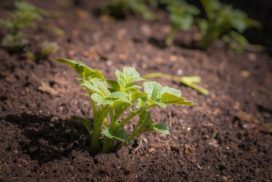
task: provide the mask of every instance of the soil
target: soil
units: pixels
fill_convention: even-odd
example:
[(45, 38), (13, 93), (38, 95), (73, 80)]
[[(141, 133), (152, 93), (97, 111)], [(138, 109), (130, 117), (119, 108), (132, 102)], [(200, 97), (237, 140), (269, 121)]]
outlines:
[[(99, 17), (93, 14), (96, 3), (85, 1), (75, 5), (68, 4), (63, 0), (40, 1), (34, 0), (33, 3), (49, 11), (58, 12), (55, 16), (47, 17), (37, 30), (33, 31), (33, 47), (43, 40), (56, 41), (60, 46), (60, 51), (46, 60), (35, 62), (14, 54), (10, 54), (4, 49), (0, 49), (0, 173), (0, 181), (268, 181), (272, 181), (272, 64), (271, 57), (265, 53), (246, 52), (242, 54), (236, 54), (223, 48), (218, 44), (205, 52), (188, 46), (197, 38), (197, 31), (179, 33), (174, 46), (166, 47), (161, 42), (169, 29), (163, 13), (159, 12), (159, 20), (147, 22), (138, 17), (131, 17), (118, 21), (105, 16)], [(176, 82), (160, 79), (161, 83), (181, 89), (184, 96), (196, 104), (192, 107), (170, 107), (165, 110), (156, 110), (152, 112), (156, 121), (166, 122), (171, 127), (171, 135), (165, 137), (154, 133), (146, 134), (136, 140), (134, 146), (125, 146), (112, 153), (92, 155), (88, 152), (89, 139), (85, 130), (82, 126), (70, 120), (71, 116), (76, 115), (90, 117), (90, 107), (85, 93), (78, 86), (75, 73), (69, 68), (54, 61), (56, 57), (64, 57), (82, 60), (91, 67), (101, 69), (107, 76), (112, 77), (116, 68), (121, 68), (127, 65), (135, 67), (142, 74), (154, 72), (182, 75), (198, 75), (202, 77), (201, 86), (211, 91), (209, 96), (200, 95), (195, 91)], [(11, 1), (1, 1), (0, 6), (0, 17), (7, 17), (12, 7)], [(65, 34), (62, 36), (54, 31), (54, 26), (63, 30)]]

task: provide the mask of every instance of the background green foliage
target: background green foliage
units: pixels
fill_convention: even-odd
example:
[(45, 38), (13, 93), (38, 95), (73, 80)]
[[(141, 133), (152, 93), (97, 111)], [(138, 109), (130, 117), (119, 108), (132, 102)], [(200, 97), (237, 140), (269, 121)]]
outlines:
[(104, 0), (101, 8), (103, 12), (117, 18), (122, 18), (126, 16), (128, 14), (140, 14), (144, 19), (149, 20), (154, 18), (154, 15), (151, 10), (150, 10), (148, 5), (152, 4), (152, 0)]
[(189, 4), (184, 0), (105, 0), (102, 7), (103, 11), (108, 14), (117, 17), (125, 16), (126, 14), (135, 13), (142, 15), (146, 19), (153, 19), (154, 15), (151, 10), (150, 6), (157, 7), (164, 7), (168, 14), (171, 29), (165, 40), (166, 45), (171, 45), (178, 30), (186, 31), (191, 29), (193, 26), (197, 27), (200, 34), (200, 40), (199, 44), (202, 49), (206, 49), (212, 45), (216, 40), (222, 40), (226, 46), (238, 52), (242, 52), (249, 44), (247, 40), (243, 35), (245, 30), (252, 27), (260, 27), (260, 23), (255, 20), (249, 18), (247, 14), (222, 3), (218, 0), (199, 0), (200, 3), (204, 11), (204, 18), (201, 14), (199, 9), (193, 5)]
[(2, 29), (3, 29), (5, 34), (1, 41), (1, 46), (14, 51), (18, 50), (25, 46), (28, 42), (27, 36), (26, 35), (23, 31), (23, 29), (28, 27), (32, 28), (35, 27), (36, 22), (41, 20), (43, 15), (47, 14), (42, 10), (38, 8), (33, 5), (23, 1), (19, 1), (15, 3), (16, 11), (11, 15), (11, 19), (1, 20), (0, 21), (0, 25)]
[(261, 25), (255, 20), (251, 19), (243, 12), (239, 10), (234, 9), (230, 6), (222, 4), (217, 0), (200, 0), (205, 12), (207, 18), (198, 20), (198, 26), (201, 36), (201, 47), (205, 49), (212, 45), (215, 40), (221, 39), (229, 46), (237, 51), (241, 51), (245, 48), (248, 43), (246, 38), (242, 34), (245, 30), (251, 27), (258, 27)]

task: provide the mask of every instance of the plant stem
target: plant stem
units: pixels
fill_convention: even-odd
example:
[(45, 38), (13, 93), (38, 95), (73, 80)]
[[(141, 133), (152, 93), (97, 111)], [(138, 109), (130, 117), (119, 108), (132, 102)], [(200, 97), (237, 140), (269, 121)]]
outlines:
[(91, 148), (92, 148), (97, 151), (99, 148), (99, 142), (100, 132), (103, 121), (100, 121), (96, 119), (94, 119), (94, 123), (93, 132), (91, 138)]
[(96, 151), (98, 151), (100, 143), (99, 144), (99, 140), (104, 119), (105, 119), (105, 111), (97, 111), (97, 109), (98, 109), (93, 101), (91, 101), (92, 106), (93, 110), (94, 123), (93, 124), (91, 140), (91, 148)]
[(106, 153), (110, 152), (113, 146), (113, 142), (112, 139), (105, 137), (104, 140), (102, 152), (105, 153)]
[(121, 121), (120, 125), (119, 123), (119, 128), (123, 128), (127, 123), (128, 125), (128, 122), (136, 116), (138, 115), (146, 109), (141, 109), (136, 112), (131, 113), (128, 117)]

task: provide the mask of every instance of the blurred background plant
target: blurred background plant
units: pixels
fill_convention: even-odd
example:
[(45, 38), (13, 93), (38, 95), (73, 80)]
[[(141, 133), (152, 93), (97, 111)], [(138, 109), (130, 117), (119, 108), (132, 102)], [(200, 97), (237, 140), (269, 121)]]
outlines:
[(153, 0), (104, 0), (101, 7), (102, 13), (107, 14), (114, 17), (118, 19), (123, 18), (127, 15), (130, 14), (140, 14), (144, 19), (149, 20), (153, 19), (156, 17), (155, 16), (151, 10), (150, 7), (153, 3), (157, 3)]
[(259, 27), (262, 25), (257, 21), (248, 17), (247, 14), (228, 5), (223, 4), (217, 0), (200, 0), (204, 10), (206, 18), (202, 18), (197, 21), (197, 25), (200, 32), (200, 45), (203, 49), (207, 49), (209, 47), (217, 40), (223, 40), (226, 46), (236, 51), (240, 52), (244, 50), (248, 44), (249, 44), (247, 40), (243, 35), (244, 31), (249, 28), (254, 27)]
[(184, 0), (104, 0), (101, 7), (103, 13), (104, 13), (117, 18), (122, 18), (129, 14), (140, 14), (145, 20), (150, 20), (156, 18), (153, 11), (155, 7), (165, 9), (168, 16), (171, 29), (165, 39), (166, 46), (172, 45), (177, 31), (187, 31), (195, 26), (198, 30), (200, 35), (199, 46), (204, 50), (213, 45), (215, 41), (221, 40), (225, 46), (237, 52), (241, 52), (249, 46), (249, 42), (243, 34), (248, 28), (258, 28), (262, 25), (257, 21), (248, 17), (246, 13), (240, 10), (236, 9), (229, 5), (222, 3), (218, 0), (197, 0), (199, 7), (188, 3)]
[(22, 1), (17, 1), (15, 4), (16, 9), (15, 10), (12, 14), (10, 19), (0, 20), (0, 25), (3, 30), (4, 35), (2, 39), (1, 40), (1, 46), (7, 49), (12, 52), (19, 52), (29, 43), (27, 35), (22, 31), (26, 28), (35, 28), (36, 26), (37, 21), (41, 21), (44, 15), (46, 15), (46, 12), (29, 3)]

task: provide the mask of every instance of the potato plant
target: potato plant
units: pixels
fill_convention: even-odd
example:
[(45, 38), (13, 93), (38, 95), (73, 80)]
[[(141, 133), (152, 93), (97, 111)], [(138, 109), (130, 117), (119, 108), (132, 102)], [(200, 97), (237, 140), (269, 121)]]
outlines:
[(16, 11), (11, 15), (11, 19), (1, 20), (0, 21), (0, 26), (4, 33), (4, 36), (1, 41), (1, 46), (8, 49), (9, 50), (16, 52), (20, 50), (26, 45), (28, 44), (28, 40), (26, 35), (23, 31), (24, 28), (30, 27), (34, 27), (36, 22), (42, 19), (42, 16), (46, 14), (45, 13), (44, 11), (38, 8), (33, 5), (23, 1), (19, 1), (15, 3)]
[(154, 18), (154, 14), (151, 11), (148, 6), (149, 3), (153, 3), (149, 0), (150, 1), (146, 0), (104, 0), (101, 7), (102, 11), (103, 12), (117, 18), (122, 18), (129, 14), (133, 13), (134, 14), (140, 14), (144, 19), (149, 20)]
[[(75, 117), (76, 120), (81, 122), (86, 128), (90, 137), (90, 147), (95, 152), (110, 152), (118, 143), (129, 144), (135, 138), (146, 132), (154, 131), (165, 135), (169, 134), (169, 130), (165, 123), (157, 123), (152, 120), (150, 109), (156, 107), (165, 109), (168, 105), (172, 104), (188, 106), (192, 106), (192, 103), (183, 98), (179, 90), (165, 86), (153, 81), (148, 81), (142, 78), (136, 70), (132, 67), (125, 67), (122, 71), (118, 70), (115, 71), (116, 80), (112, 80), (106, 79), (104, 75), (98, 70), (92, 69), (80, 62), (68, 59), (58, 59), (59, 62), (67, 64), (75, 70), (80, 76), (80, 86), (85, 89), (89, 96), (91, 106), (93, 115), (93, 122), (88, 118)], [(133, 130), (131, 131), (126, 130), (126, 126), (137, 118), (137, 122)]]
[(201, 39), (201, 48), (206, 49), (212, 45), (216, 40), (220, 39), (224, 41), (226, 45), (233, 49), (237, 51), (242, 51), (248, 44), (247, 40), (242, 34), (245, 30), (251, 27), (258, 27), (261, 25), (257, 21), (249, 18), (246, 13), (239, 10), (234, 9), (230, 6), (222, 4), (217, 0), (200, 0), (205, 12), (207, 19), (200, 19), (197, 24), (200, 31)]

